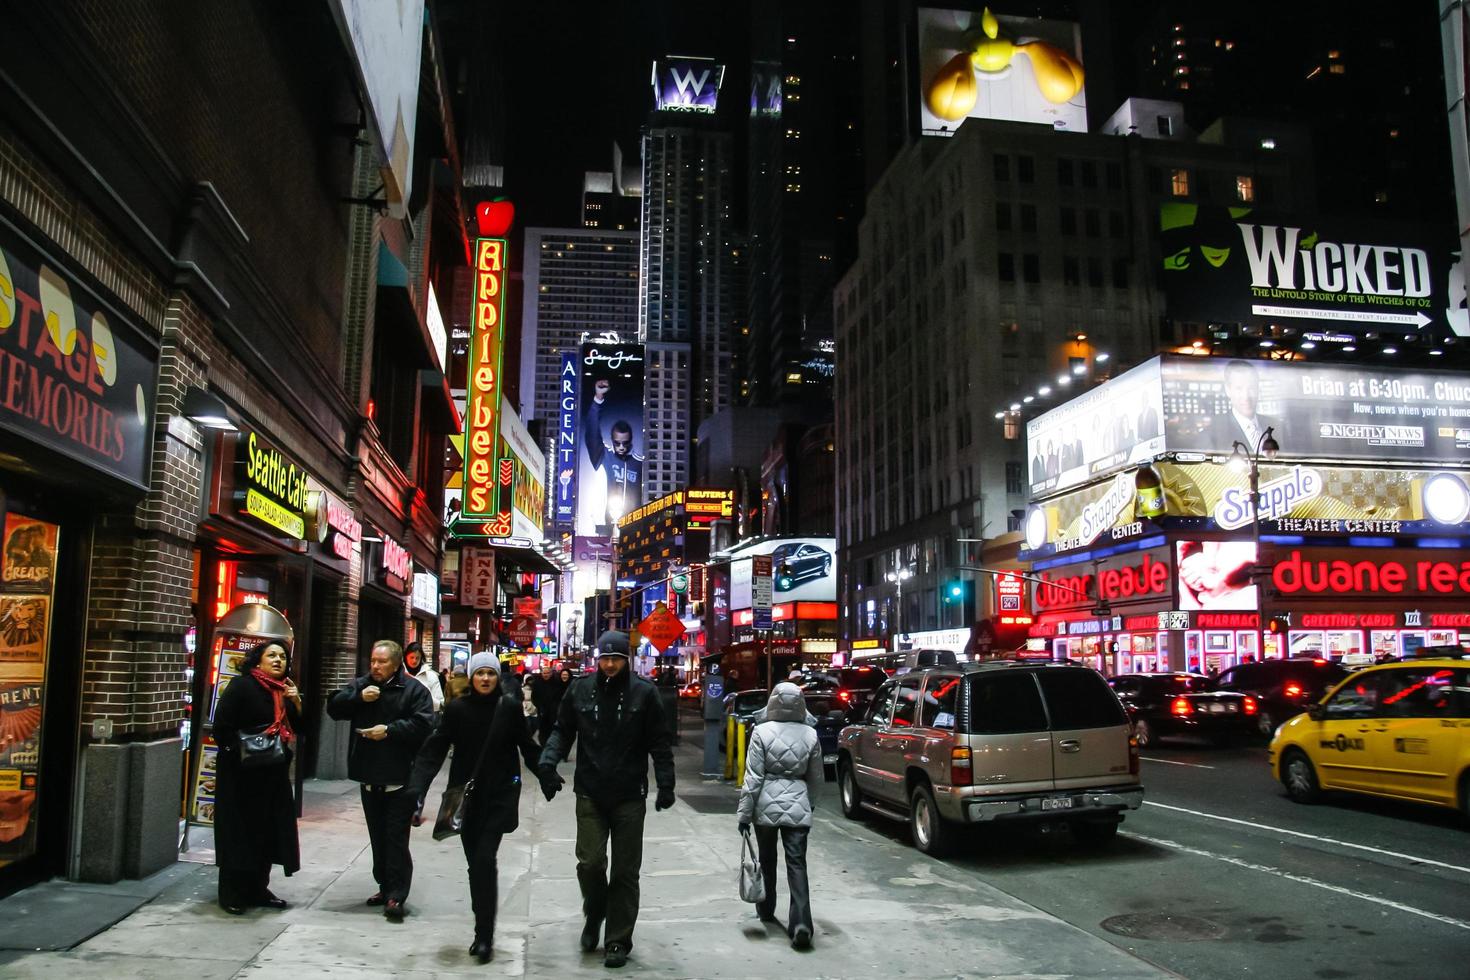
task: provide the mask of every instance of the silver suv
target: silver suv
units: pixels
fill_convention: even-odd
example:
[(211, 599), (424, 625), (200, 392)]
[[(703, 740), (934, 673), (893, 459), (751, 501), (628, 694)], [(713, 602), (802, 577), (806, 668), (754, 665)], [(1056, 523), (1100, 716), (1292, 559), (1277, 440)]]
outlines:
[(909, 822), (916, 846), (925, 853), (940, 854), (954, 842), (958, 824), (1019, 820), (1065, 820), (1080, 843), (1100, 846), (1114, 838), (1124, 811), (1140, 807), (1144, 793), (1139, 777), (1139, 758), (1124, 709), (1102, 676), (1089, 668), (1060, 664), (998, 661), (917, 671), (888, 680), (873, 696), (863, 721), (843, 728), (839, 738), (838, 777), (843, 814), (856, 820), (865, 810)]

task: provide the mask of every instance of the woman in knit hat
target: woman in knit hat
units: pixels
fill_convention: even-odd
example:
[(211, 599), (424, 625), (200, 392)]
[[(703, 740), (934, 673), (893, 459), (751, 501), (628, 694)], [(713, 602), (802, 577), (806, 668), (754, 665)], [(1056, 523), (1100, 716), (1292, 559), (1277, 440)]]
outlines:
[(470, 690), (467, 696), (446, 703), (434, 733), (424, 743), (415, 762), (409, 790), (422, 795), (438, 773), (451, 746), (455, 749), (448, 780), (452, 787), (474, 780), (460, 837), (467, 861), (472, 907), (475, 919), (474, 940), (468, 951), (482, 963), (492, 960), (497, 894), (497, 853), (503, 836), (517, 829), (521, 783), (518, 751), (528, 767), (535, 769), (538, 748), (526, 725), (519, 702), (503, 697), (498, 661), (494, 655), (485, 651), (471, 657), (468, 664)]

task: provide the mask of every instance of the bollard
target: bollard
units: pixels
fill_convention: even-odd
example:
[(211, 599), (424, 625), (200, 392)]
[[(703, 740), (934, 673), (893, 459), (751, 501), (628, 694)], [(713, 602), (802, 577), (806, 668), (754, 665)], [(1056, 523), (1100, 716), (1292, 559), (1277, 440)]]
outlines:
[(746, 752), (747, 726), (742, 723), (738, 725), (737, 739), (738, 748), (736, 772), (737, 772), (736, 780), (743, 783), (746, 765)]
[(734, 779), (735, 741), (735, 718), (731, 715), (726, 718), (726, 742), (724, 769), (723, 775), (725, 779)]

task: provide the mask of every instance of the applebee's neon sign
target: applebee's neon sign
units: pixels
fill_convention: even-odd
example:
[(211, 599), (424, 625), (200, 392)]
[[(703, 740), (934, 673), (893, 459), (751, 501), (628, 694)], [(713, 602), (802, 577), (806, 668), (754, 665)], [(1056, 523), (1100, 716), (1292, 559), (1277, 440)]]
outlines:
[(1215, 522), (1221, 529), (1232, 530), (1252, 523), (1254, 510), (1259, 509), (1261, 520), (1271, 520), (1283, 518), (1299, 505), (1320, 496), (1324, 487), (1323, 479), (1315, 469), (1296, 466), (1288, 474), (1259, 486), (1259, 499), (1253, 508), (1249, 489), (1231, 488), (1225, 490), (1214, 511)]

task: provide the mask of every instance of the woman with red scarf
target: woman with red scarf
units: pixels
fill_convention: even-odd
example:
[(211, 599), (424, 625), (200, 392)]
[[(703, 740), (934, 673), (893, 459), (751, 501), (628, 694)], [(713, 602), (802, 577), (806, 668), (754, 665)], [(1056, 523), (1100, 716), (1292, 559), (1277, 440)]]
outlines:
[[(219, 905), (229, 914), (240, 915), (249, 907), (286, 908), (288, 903), (268, 890), (271, 866), (279, 863), (288, 877), (300, 868), (295, 802), (289, 772), (301, 710), (300, 694), (288, 674), (290, 657), (283, 643), (272, 641), (255, 648), (246, 656), (238, 676), (234, 677), (220, 696), (213, 719), (213, 734), (219, 748), (217, 755), (214, 822)], [(240, 765), (238, 742), (240, 732), (279, 734), (287, 750), (284, 762), (251, 768)]]

